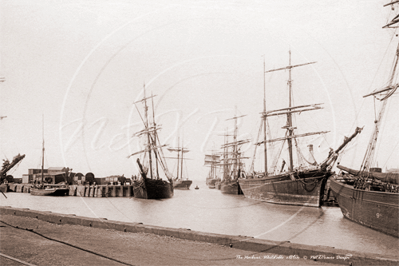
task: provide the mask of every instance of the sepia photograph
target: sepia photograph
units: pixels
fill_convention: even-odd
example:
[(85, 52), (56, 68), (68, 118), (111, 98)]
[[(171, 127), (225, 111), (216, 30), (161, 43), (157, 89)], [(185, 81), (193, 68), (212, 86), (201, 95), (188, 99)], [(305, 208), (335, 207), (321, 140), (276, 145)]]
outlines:
[(398, 265), (399, 227), (399, 65), (399, 0), (356, 0), (350, 1), (282, 0), (254, 1), (232, 0), (209, 1), (179, 0), (106, 0), (88, 1), (70, 0), (0, 0), (0, 204), (0, 265), (352, 265)]

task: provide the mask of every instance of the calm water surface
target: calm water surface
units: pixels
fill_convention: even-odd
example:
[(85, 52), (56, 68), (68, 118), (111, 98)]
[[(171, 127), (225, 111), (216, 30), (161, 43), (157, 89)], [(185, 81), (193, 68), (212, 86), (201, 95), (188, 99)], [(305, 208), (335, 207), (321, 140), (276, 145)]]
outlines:
[[(242, 196), (226, 195), (217, 190), (208, 189), (204, 183), (198, 182), (199, 190), (175, 190), (174, 198), (162, 200), (146, 200), (130, 198), (43, 197), (22, 193), (7, 193), (7, 199), (0, 195), (0, 205), (37, 210), (91, 217), (128, 222), (140, 222), (144, 224), (178, 228), (187, 228), (192, 230), (223, 234), (248, 236), (263, 239), (313, 245), (320, 245), (363, 252), (397, 256), (399, 239), (391, 236), (386, 235), (344, 219), (339, 208), (333, 207), (325, 207), (319, 208), (276, 205), (247, 199)], [(192, 188), (197, 185), (194, 180)]]

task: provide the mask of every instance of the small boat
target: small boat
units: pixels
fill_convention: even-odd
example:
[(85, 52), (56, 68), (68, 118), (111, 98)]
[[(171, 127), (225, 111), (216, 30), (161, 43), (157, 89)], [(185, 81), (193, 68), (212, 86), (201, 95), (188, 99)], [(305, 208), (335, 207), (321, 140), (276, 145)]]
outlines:
[[(155, 97), (153, 96), (146, 98), (145, 93), (145, 86), (144, 89), (144, 99), (134, 103), (135, 105), (141, 101), (144, 105), (144, 114), (143, 118), (144, 130), (136, 133), (136, 136), (143, 137), (146, 142), (146, 146), (144, 150), (129, 155), (128, 158), (137, 154), (143, 154), (143, 159), (145, 166), (141, 163), (139, 158), (136, 159), (140, 170), (140, 176), (132, 182), (134, 198), (151, 199), (161, 199), (173, 197), (174, 191), (172, 175), (168, 171), (162, 148), (167, 145), (159, 145), (159, 138), (157, 132), (159, 128), (157, 126), (155, 122), (154, 106), (152, 102), (153, 115), (151, 123), (149, 119), (148, 112), (147, 99)], [(160, 169), (165, 174), (166, 180), (162, 179)]]
[(218, 176), (218, 169), (220, 165), (221, 161), (221, 155), (214, 153), (206, 155), (205, 156), (205, 161), (204, 165), (206, 166), (210, 166), (210, 170), (206, 179), (206, 184), (208, 188), (213, 189), (217, 188), (216, 184), (220, 185), (219, 184), (221, 180)]
[(190, 189), (191, 183), (192, 185), (192, 180), (186, 179), (177, 179), (177, 178), (173, 180), (173, 184), (175, 189)]
[(44, 123), (43, 125), (43, 130), (42, 153), (41, 176), (39, 183), (35, 181), (35, 182), (33, 186), (30, 190), (30, 194), (34, 196), (68, 196), (69, 194), (69, 188), (67, 184), (67, 178), (69, 174), (69, 167), (67, 172), (62, 174), (64, 175), (63, 176), (64, 182), (57, 184), (55, 184), (55, 178), (50, 178), (52, 177), (48, 176), (44, 179), (44, 153), (45, 149), (44, 144)]
[(64, 185), (53, 184), (51, 185), (45, 185), (42, 187), (41, 188), (37, 187), (32, 187), (30, 191), (30, 194), (36, 196), (68, 196), (69, 192), (69, 190), (68, 186)]
[(183, 154), (189, 152), (189, 150), (184, 148), (185, 147), (178, 147), (176, 148), (168, 148), (169, 151), (173, 152), (177, 152), (177, 156), (176, 158), (172, 157), (173, 159), (177, 159), (177, 171), (176, 176), (173, 180), (173, 185), (175, 189), (189, 189), (192, 183), (192, 181), (187, 178), (183, 178), (183, 163), (185, 159)]
[(199, 189), (198, 184), (195, 188), (195, 190), (198, 190)]
[[(270, 203), (289, 205), (293, 205), (317, 207), (321, 206), (327, 180), (332, 174), (331, 169), (343, 147), (362, 130), (358, 128), (350, 138), (345, 139), (344, 143), (336, 150), (331, 149), (329, 154), (325, 160), (319, 164), (315, 161), (310, 161), (305, 159), (297, 144), (297, 139), (301, 137), (306, 137), (311, 135), (324, 134), (329, 131), (311, 132), (300, 134), (295, 133), (296, 128), (293, 124), (293, 114), (322, 109), (321, 104), (309, 104), (292, 106), (292, 87), (291, 72), (292, 68), (308, 65), (316, 62), (293, 65), (291, 63), (291, 52), (289, 52), (289, 65), (284, 67), (263, 72), (265, 73), (282, 70), (288, 70), (289, 74), (288, 86), (289, 96), (289, 104), (287, 108), (266, 111), (266, 91), (264, 87), (264, 98), (261, 128), (263, 128), (263, 140), (254, 144), (259, 145), (263, 144), (264, 148), (264, 172), (255, 172), (252, 164), (248, 175), (244, 178), (238, 179), (240, 187), (243, 192), (245, 197)], [(267, 143), (277, 142), (282, 140), (283, 144), (288, 143), (288, 170), (284, 171), (285, 161), (284, 159), (281, 169), (277, 169), (277, 160), (281, 153), (274, 159), (273, 170), (269, 172)], [(284, 137), (272, 139), (267, 139), (266, 129), (270, 117), (279, 117), (281, 116), (286, 117), (285, 124), (282, 128), (286, 130)], [(294, 166), (293, 151), (295, 145), (299, 159), (307, 165), (298, 165)]]
[[(388, 86), (366, 95), (364, 97), (372, 96), (376, 99), (374, 102), (374, 109), (378, 100), (380, 101), (379, 108), (379, 112), (374, 118), (374, 131), (365, 153), (360, 170), (353, 169), (339, 165), (337, 166), (341, 171), (331, 179), (331, 189), (338, 203), (344, 217), (354, 222), (392, 236), (399, 237), (399, 171), (395, 172), (382, 172), (382, 169), (374, 166), (377, 143), (378, 137), (388, 102), (393, 94), (397, 91), (399, 84), (393, 82), (397, 76), (397, 68), (399, 61), (399, 44), (397, 45), (392, 71), (390, 75)], [(384, 27), (397, 27), (399, 22), (398, 15)], [(397, 0), (387, 5), (398, 3)], [(391, 151), (392, 147), (383, 150)]]
[(206, 185), (207, 185), (209, 189), (215, 189), (216, 187), (216, 182), (219, 180), (207, 177), (206, 180)]

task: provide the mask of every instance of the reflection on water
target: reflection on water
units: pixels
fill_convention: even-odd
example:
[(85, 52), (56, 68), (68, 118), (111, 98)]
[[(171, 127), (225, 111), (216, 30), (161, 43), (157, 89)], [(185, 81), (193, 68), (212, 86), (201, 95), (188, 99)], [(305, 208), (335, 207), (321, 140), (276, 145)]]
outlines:
[(187, 228), (198, 231), (224, 234), (250, 236), (263, 239), (313, 245), (320, 245), (363, 252), (368, 252), (396, 256), (399, 239), (378, 232), (349, 221), (343, 217), (339, 208), (333, 207), (314, 208), (310, 207), (288, 206), (264, 203), (244, 198), (242, 195), (226, 195), (217, 190), (208, 189), (204, 184), (198, 184), (200, 190), (175, 190), (174, 198), (162, 200), (148, 200), (129, 198), (93, 198), (71, 197), (47, 197), (33, 196), (23, 193), (7, 193), (7, 199), (0, 195), (0, 205), (69, 214), (128, 222), (140, 222), (144, 224), (178, 228)]

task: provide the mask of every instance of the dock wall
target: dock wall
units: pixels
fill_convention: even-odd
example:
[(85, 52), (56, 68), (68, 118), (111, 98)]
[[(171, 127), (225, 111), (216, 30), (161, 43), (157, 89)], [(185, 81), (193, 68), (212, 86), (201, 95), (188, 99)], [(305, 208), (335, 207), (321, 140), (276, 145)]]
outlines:
[(395, 256), (395, 258), (368, 253), (358, 253), (353, 251), (337, 249), (331, 247), (306, 245), (291, 243), (288, 241), (281, 242), (258, 239), (252, 237), (227, 235), (200, 232), (179, 228), (180, 229), (146, 225), (139, 223), (134, 223), (114, 221), (108, 220), (104, 218), (92, 218), (48, 212), (38, 211), (27, 209), (4, 207), (0, 207), (0, 215), (11, 215), (29, 217), (40, 220), (61, 225), (65, 224), (85, 226), (89, 227), (135, 233), (146, 233), (183, 239), (194, 241), (198, 241), (227, 246), (232, 248), (256, 252), (263, 252), (288, 256), (297, 256), (311, 260), (346, 265), (398, 265), (399, 261)]
[[(69, 196), (90, 197), (133, 197), (133, 192), (132, 185), (97, 185), (93, 186), (75, 185), (69, 185)], [(7, 190), (8, 192), (29, 193), (32, 186), (32, 184), (21, 184), (11, 183), (6, 185), (8, 186)]]

